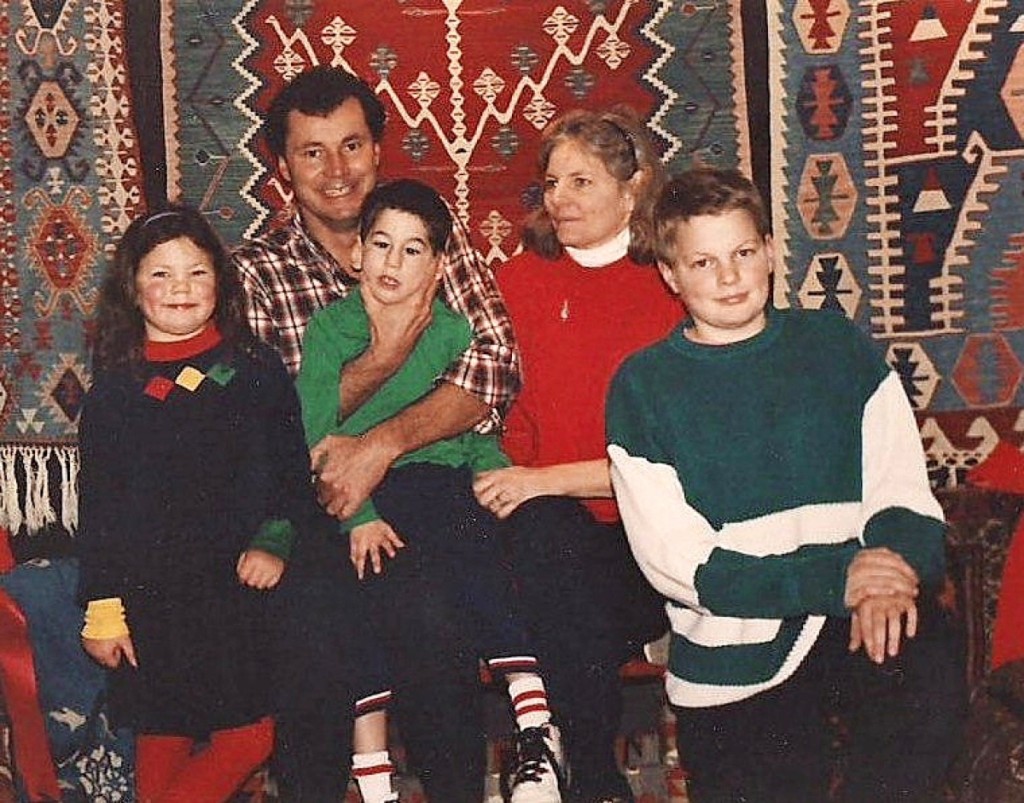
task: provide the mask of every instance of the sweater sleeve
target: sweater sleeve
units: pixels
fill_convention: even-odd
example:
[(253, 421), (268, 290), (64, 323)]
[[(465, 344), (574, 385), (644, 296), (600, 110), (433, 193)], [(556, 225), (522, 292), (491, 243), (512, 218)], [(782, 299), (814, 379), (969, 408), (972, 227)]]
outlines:
[(931, 491), (927, 476), (925, 455), (913, 413), (897, 375), (890, 371), (865, 406), (862, 425), (863, 459), (863, 507), (864, 513), (863, 542), (866, 547), (885, 546), (900, 554), (916, 570), (923, 586), (934, 586), (941, 582), (945, 567), (945, 526), (941, 508)]
[(311, 523), (316, 512), (316, 502), (310, 478), (309, 457), (303, 434), (300, 403), (294, 385), (279, 357), (268, 348), (263, 349), (264, 375), (260, 395), (266, 399), (263, 428), (267, 441), (265, 477), (260, 483), (266, 495), (263, 520), (252, 537), (249, 547), (262, 549), (283, 558), (287, 558), (296, 534)]
[(118, 421), (123, 420), (123, 393), (113, 391), (99, 378), (84, 400), (79, 429), (79, 441), (81, 468), (79, 476), (80, 524), (76, 544), (80, 562), (79, 599), (83, 605), (93, 600), (123, 596), (127, 568), (130, 561), (131, 538), (120, 523), (124, 520), (118, 509), (124, 502), (124, 470), (130, 470)]
[(349, 341), (333, 332), (327, 318), (334, 310), (329, 307), (313, 316), (307, 327), (303, 340), (303, 357), (296, 383), (296, 387), (301, 402), (302, 420), (307, 445), (311, 447), (336, 430), (340, 411), (340, 373), (343, 365), (357, 355), (343, 353), (342, 346)]

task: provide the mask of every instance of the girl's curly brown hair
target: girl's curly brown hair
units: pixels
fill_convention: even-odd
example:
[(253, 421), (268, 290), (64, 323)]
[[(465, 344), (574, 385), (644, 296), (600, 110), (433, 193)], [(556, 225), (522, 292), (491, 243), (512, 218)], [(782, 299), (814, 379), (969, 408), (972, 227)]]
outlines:
[(96, 319), (96, 337), (92, 353), (93, 371), (100, 372), (122, 369), (137, 372), (144, 362), (145, 321), (140, 308), (136, 285), (136, 275), (143, 258), (159, 245), (183, 236), (211, 257), (216, 283), (216, 305), (212, 318), (226, 343), (249, 352), (254, 346), (255, 340), (247, 323), (245, 297), (239, 276), (220, 239), (208, 221), (193, 207), (175, 204), (164, 207), (132, 222), (119, 242), (101, 288)]

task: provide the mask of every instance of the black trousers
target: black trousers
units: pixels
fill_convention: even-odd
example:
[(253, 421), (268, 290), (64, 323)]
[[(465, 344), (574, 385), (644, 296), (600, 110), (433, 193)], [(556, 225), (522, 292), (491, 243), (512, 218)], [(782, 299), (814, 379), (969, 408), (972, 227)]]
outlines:
[(694, 803), (815, 803), (832, 799), (846, 803), (933, 802), (942, 798), (938, 791), (959, 745), (966, 703), (962, 637), (957, 627), (932, 604), (922, 610), (918, 636), (903, 643), (900, 655), (877, 666), (862, 651), (848, 653), (849, 619), (829, 619), (811, 654), (793, 676), (778, 687), (737, 703), (709, 708), (675, 708), (680, 759), (689, 772), (688, 791)]
[(460, 624), (462, 614), (453, 608), (447, 595), (423, 570), (417, 549), (412, 545), (387, 565), (393, 581), (388, 584), (387, 609), (370, 619), (356, 599), (361, 592), (348, 558), (348, 542), (338, 534), (337, 522), (325, 516), (299, 539), (278, 593), (275, 685), (277, 689), (277, 739), (274, 768), (284, 803), (333, 803), (342, 799), (349, 779), (357, 679), (365, 675), (359, 646), (374, 640), (384, 644), (395, 696), (391, 710), (410, 761), (431, 800), (458, 803), (479, 803), (483, 796), (485, 750), (476, 655)]
[(614, 747), (623, 707), (619, 668), (631, 656), (638, 653), (644, 643), (663, 634), (668, 626), (662, 599), (649, 587), (636, 566), (621, 526), (597, 522), (582, 503), (567, 498), (538, 498), (525, 503), (507, 521), (506, 539), (527, 627), (544, 671), (553, 716), (561, 728), (572, 771), (574, 793), (585, 799), (628, 795), (628, 785), (618, 770)]

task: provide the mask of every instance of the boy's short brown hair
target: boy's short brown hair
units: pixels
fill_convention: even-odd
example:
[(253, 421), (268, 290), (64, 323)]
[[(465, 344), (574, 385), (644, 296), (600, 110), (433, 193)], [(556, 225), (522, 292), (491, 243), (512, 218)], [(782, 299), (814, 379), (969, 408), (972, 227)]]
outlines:
[(738, 170), (704, 167), (688, 170), (671, 178), (662, 189), (655, 203), (653, 212), (655, 256), (660, 263), (671, 264), (675, 260), (675, 233), (677, 224), (698, 216), (719, 214), (735, 210), (747, 211), (754, 223), (759, 235), (763, 237), (770, 234), (770, 221), (762, 196), (754, 184)]

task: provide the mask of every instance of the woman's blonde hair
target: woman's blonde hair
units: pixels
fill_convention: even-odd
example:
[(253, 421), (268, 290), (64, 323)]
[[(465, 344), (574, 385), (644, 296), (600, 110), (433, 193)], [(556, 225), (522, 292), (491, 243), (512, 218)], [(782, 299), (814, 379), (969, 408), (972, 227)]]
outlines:
[[(629, 223), (631, 237), (629, 249), (630, 256), (639, 263), (649, 264), (654, 262), (653, 205), (664, 181), (664, 174), (659, 158), (635, 113), (627, 106), (616, 106), (604, 111), (573, 110), (553, 120), (543, 131), (538, 158), (538, 173), (542, 179), (547, 170), (552, 152), (557, 145), (567, 141), (577, 142), (599, 159), (611, 175), (621, 184), (632, 181), (635, 204)], [(523, 232), (523, 246), (551, 260), (560, 256), (563, 251), (546, 208), (542, 204), (527, 217)]]

